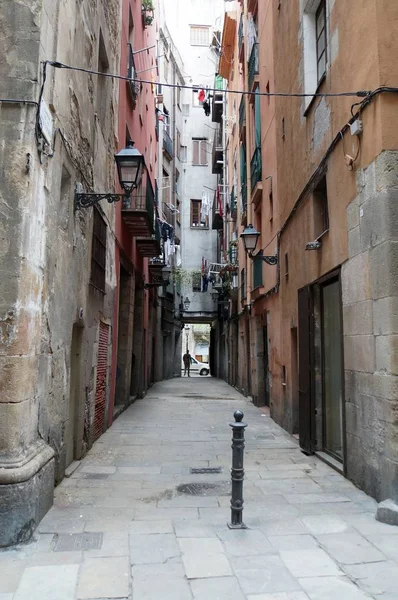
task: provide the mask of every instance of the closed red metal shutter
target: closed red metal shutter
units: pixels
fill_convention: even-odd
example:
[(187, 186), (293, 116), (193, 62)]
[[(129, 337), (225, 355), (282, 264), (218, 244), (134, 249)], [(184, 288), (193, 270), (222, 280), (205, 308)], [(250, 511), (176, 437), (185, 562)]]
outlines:
[(109, 324), (108, 325), (100, 321), (99, 332), (99, 338), (96, 383), (95, 408), (94, 419), (94, 428), (93, 437), (94, 441), (100, 437), (103, 432), (106, 404), (106, 391), (107, 377), (108, 355)]

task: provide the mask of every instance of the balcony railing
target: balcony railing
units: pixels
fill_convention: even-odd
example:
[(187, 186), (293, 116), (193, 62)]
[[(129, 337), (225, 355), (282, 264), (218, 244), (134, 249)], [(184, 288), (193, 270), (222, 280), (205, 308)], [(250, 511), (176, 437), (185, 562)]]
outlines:
[(131, 99), (133, 103), (134, 108), (135, 108), (137, 96), (139, 89), (139, 85), (136, 80), (136, 76), (137, 76), (135, 67), (133, 50), (131, 45), (129, 42), (128, 47), (128, 68), (127, 77), (132, 80), (127, 82), (129, 88)]
[(223, 130), (221, 125), (217, 125), (214, 135), (213, 147), (212, 156), (212, 174), (221, 174), (223, 170)]
[(246, 115), (245, 98), (243, 95), (240, 102), (239, 111), (239, 121), (240, 129), (242, 129), (246, 124)]
[(239, 54), (241, 51), (243, 43), (244, 31), (244, 23), (243, 18), (244, 20), (243, 12), (241, 15), (238, 32)]
[(214, 82), (214, 88), (212, 106), (212, 121), (215, 122), (220, 123), (222, 118), (224, 101), (223, 93), (224, 87), (223, 77), (216, 75)]
[(256, 256), (253, 261), (253, 288), (257, 288), (262, 286), (263, 284), (263, 261), (261, 257), (263, 253), (261, 250)]
[(241, 184), (241, 191), (242, 207), (242, 211), (244, 214), (247, 210), (247, 184), (246, 182)]
[(165, 129), (164, 128), (163, 135), (163, 150), (169, 155), (170, 159), (173, 159), (173, 142), (167, 130)]
[(232, 217), (236, 216), (237, 206), (237, 201), (235, 193), (235, 186), (232, 186), (232, 188), (230, 196), (230, 209)]
[(248, 69), (249, 89), (251, 90), (254, 82), (255, 76), (259, 74), (259, 59), (258, 44), (259, 43), (255, 42), (252, 49), (249, 60)]
[(262, 178), (262, 165), (261, 152), (261, 148), (256, 148), (251, 161), (251, 191), (253, 191), (257, 183), (261, 182)]
[(122, 217), (125, 224), (132, 235), (146, 237), (150, 236), (154, 233), (155, 219), (155, 196), (149, 177), (146, 182), (146, 190), (144, 185), (137, 190), (133, 190), (131, 196), (123, 198)]

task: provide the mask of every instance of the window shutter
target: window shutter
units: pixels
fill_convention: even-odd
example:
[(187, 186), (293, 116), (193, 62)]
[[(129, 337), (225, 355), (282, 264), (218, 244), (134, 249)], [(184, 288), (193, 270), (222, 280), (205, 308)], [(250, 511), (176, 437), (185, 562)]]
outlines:
[(203, 165), (207, 165), (207, 142), (206, 140), (202, 140), (200, 143), (200, 164)]
[(194, 165), (198, 165), (199, 163), (199, 141), (197, 140), (193, 140), (193, 157), (192, 161)]

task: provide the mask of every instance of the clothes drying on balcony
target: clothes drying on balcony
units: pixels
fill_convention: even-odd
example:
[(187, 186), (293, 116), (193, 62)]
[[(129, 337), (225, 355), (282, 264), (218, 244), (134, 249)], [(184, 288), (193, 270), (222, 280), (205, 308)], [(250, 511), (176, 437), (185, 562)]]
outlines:
[(250, 15), (247, 20), (247, 43), (246, 47), (247, 55), (247, 61), (249, 61), (250, 57), (253, 47), (258, 41), (257, 27), (252, 15)]
[(209, 216), (211, 208), (211, 203), (210, 198), (208, 193), (204, 192), (203, 192), (202, 196), (201, 207), (200, 221), (204, 224), (207, 224), (209, 220)]

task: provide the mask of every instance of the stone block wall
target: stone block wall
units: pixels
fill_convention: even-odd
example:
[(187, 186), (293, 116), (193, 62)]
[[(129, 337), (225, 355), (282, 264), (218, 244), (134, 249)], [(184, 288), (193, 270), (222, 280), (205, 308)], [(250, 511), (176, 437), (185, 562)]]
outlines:
[(398, 502), (398, 225), (398, 152), (384, 151), (365, 169), (357, 173), (357, 188), (359, 193), (347, 209), (347, 216), (349, 243), (349, 259), (342, 267), (345, 384), (346, 388), (345, 401), (347, 444), (347, 475), (359, 486), (380, 501), (390, 498)]

